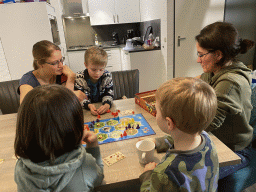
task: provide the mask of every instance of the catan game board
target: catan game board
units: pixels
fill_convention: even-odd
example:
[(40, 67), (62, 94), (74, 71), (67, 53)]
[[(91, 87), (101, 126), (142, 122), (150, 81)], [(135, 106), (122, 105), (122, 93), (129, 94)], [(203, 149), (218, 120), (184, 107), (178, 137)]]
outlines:
[(155, 133), (146, 120), (143, 116), (142, 114), (136, 114), (132, 115), (124, 116), (120, 117), (116, 117), (109, 119), (101, 120), (97, 119), (96, 121), (88, 122), (85, 123), (85, 129), (93, 131), (97, 134), (99, 144), (101, 144), (119, 141), (120, 141), (133, 138), (156, 134)]

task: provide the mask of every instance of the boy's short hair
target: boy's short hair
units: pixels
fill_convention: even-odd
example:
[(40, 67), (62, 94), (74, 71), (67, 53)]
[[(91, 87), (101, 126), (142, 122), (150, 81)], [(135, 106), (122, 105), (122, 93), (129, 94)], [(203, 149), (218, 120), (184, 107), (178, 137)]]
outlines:
[(27, 93), (18, 111), (15, 142), (14, 146), (15, 150), (15, 155), (28, 159), (36, 163), (50, 160), (50, 163), (54, 163), (54, 160), (58, 157), (77, 148), (81, 143), (83, 133), (84, 123), (82, 106), (74, 93), (70, 90), (60, 85), (43, 85), (45, 86), (40, 86), (33, 89)]
[(97, 65), (106, 66), (108, 61), (108, 56), (105, 50), (96, 46), (93, 46), (89, 48), (85, 51), (84, 60), (85, 58), (85, 63), (87, 64), (92, 63), (90, 64)]
[(172, 119), (176, 127), (180, 130), (186, 133), (191, 134), (200, 133), (207, 128), (212, 121), (215, 116), (217, 108), (217, 100), (215, 92), (213, 88), (205, 82), (203, 80), (190, 77), (181, 77), (172, 79), (166, 82), (160, 86), (156, 93), (156, 99), (159, 104), (160, 108), (163, 118), (168, 117)]

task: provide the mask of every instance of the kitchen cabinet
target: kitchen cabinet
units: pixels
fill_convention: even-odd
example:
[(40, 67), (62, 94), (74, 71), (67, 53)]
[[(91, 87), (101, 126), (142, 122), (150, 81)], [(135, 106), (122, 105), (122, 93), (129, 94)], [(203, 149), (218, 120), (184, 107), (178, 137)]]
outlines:
[[(108, 49), (103, 49), (107, 52), (108, 56), (108, 62), (106, 68), (109, 72), (116, 71), (121, 71), (122, 69), (120, 52), (120, 48), (112, 48)], [(77, 72), (85, 69), (84, 60), (84, 56), (85, 50), (81, 50), (79, 51), (69, 51), (68, 53), (68, 57), (70, 69), (74, 72)]]
[(161, 19), (162, 10), (163, 11), (167, 10), (166, 9), (166, 0), (140, 0), (140, 6), (141, 22), (143, 22), (157, 19)]
[(132, 0), (126, 1), (128, 0), (88, 0), (88, 2), (90, 18), (91, 25), (99, 25), (116, 24), (127, 23), (140, 22), (140, 0)]
[(122, 69), (125, 70), (129, 70), (138, 69), (139, 71), (139, 92), (143, 92), (157, 89), (160, 85), (166, 81), (166, 68), (164, 63), (163, 56), (160, 50), (143, 51), (139, 52), (130, 52), (123, 50), (121, 50), (122, 60)]
[[(33, 63), (32, 48), (35, 43), (42, 40), (46, 40), (53, 41), (53, 37), (52, 35), (50, 21), (49, 19), (47, 10), (50, 5), (44, 2), (35, 2), (33, 3), (20, 3), (6, 4), (0, 5), (0, 37), (2, 44), (2, 51), (8, 66), (9, 74), (12, 80), (20, 79), (22, 75), (29, 71), (33, 70)], [(51, 7), (52, 12), (49, 15), (53, 15)], [(8, 74), (6, 68), (5, 72)]]

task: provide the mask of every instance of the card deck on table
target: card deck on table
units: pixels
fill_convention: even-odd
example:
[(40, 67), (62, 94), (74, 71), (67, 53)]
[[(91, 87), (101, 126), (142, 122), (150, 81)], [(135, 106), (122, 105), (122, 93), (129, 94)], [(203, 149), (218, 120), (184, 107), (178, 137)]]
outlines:
[(125, 157), (121, 152), (117, 152), (104, 158), (103, 161), (109, 166), (110, 166), (115, 163), (125, 158)]

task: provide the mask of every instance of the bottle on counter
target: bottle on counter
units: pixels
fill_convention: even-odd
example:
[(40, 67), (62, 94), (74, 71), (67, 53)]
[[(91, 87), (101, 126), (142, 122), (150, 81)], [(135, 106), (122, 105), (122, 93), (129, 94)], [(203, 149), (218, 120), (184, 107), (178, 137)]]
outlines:
[(97, 34), (95, 34), (95, 45), (98, 46), (99, 45), (98, 38)]

